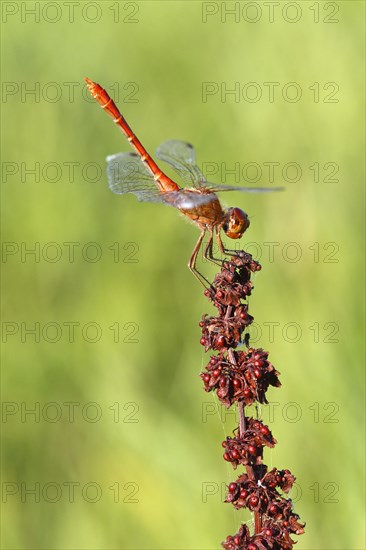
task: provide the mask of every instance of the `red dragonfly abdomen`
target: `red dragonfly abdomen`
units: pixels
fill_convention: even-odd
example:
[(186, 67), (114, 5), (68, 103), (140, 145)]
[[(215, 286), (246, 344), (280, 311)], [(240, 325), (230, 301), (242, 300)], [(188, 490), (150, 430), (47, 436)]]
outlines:
[(179, 191), (179, 187), (176, 183), (163, 173), (144, 147), (132, 130), (112, 99), (109, 95), (106, 90), (102, 88), (99, 84), (95, 83), (88, 78), (85, 78), (86, 84), (92, 95), (99, 103), (104, 110), (112, 117), (114, 121), (119, 127), (145, 164), (153, 175), (157, 186), (163, 192)]

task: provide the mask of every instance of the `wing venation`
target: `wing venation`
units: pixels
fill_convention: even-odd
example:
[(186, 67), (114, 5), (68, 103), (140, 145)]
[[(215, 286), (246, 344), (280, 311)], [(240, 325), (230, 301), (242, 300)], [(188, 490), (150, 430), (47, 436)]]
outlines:
[(202, 172), (196, 163), (195, 149), (190, 143), (177, 140), (168, 140), (161, 144), (158, 148), (156, 152), (157, 157), (170, 165), (179, 175), (186, 186), (193, 186), (197, 188), (204, 187), (205, 178)]

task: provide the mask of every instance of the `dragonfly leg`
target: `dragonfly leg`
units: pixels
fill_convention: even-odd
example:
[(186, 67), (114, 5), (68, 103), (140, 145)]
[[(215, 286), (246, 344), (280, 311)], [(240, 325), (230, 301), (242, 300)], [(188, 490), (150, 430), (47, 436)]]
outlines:
[(193, 251), (188, 263), (188, 267), (201, 284), (207, 289), (211, 286), (209, 282), (196, 268), (196, 263), (197, 257), (203, 241), (206, 232), (205, 228), (201, 233)]
[(209, 239), (205, 247), (203, 255), (204, 258), (214, 264), (220, 266), (222, 266), (222, 260), (213, 256), (213, 230), (211, 227), (209, 230), (209, 235), (210, 233)]
[(220, 231), (221, 230), (217, 230), (217, 239), (220, 251), (224, 254), (225, 254), (225, 249), (221, 238)]
[(220, 250), (223, 255), (233, 255), (237, 254), (239, 250), (235, 249), (229, 249), (225, 248), (221, 238), (220, 232), (219, 228), (217, 231), (217, 239), (219, 247)]

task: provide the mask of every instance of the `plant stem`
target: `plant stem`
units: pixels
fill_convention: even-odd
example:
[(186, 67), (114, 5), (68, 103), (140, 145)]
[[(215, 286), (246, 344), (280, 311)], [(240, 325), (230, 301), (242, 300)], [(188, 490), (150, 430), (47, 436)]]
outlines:
[[(245, 411), (244, 405), (243, 401), (239, 400), (238, 403), (239, 427), (239, 436), (242, 437), (244, 436), (246, 430)], [(262, 522), (261, 513), (254, 511), (255, 534), (260, 534), (262, 527)], [(249, 465), (246, 465), (246, 469), (249, 479), (256, 480), (254, 472), (253, 467)], [(231, 362), (235, 363), (235, 359), (232, 350), (229, 350), (228, 354), (229, 354)]]

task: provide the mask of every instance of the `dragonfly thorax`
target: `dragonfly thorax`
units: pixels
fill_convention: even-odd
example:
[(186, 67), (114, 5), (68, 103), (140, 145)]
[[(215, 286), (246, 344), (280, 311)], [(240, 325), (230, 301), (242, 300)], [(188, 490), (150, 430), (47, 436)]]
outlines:
[(227, 236), (232, 239), (237, 239), (241, 238), (243, 234), (248, 228), (250, 224), (249, 219), (246, 213), (240, 209), (236, 207), (232, 207), (227, 209), (224, 214), (224, 220), (222, 226), (222, 228)]

